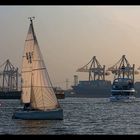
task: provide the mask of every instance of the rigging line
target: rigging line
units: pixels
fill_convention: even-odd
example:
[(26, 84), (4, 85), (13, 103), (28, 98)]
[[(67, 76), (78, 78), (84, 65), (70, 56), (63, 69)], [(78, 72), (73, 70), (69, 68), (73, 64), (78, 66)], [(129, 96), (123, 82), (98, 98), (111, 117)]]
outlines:
[(51, 89), (54, 87), (44, 86), (46, 85), (42, 86), (31, 86), (34, 87), (41, 87)]
[(34, 59), (31, 61), (40, 61), (45, 62), (41, 59)]
[[(51, 90), (49, 91), (48, 89), (48, 91), (52, 97), (53, 96), (55, 99), (56, 101), (57, 99), (56, 95), (54, 91), (51, 92)], [(53, 92), (53, 93), (52, 94), (52, 92)]]
[(24, 40), (27, 41), (31, 41), (35, 39), (27, 39), (29, 40)]
[[(45, 110), (45, 108), (44, 97), (44, 94), (42, 94), (41, 98), (42, 97), (43, 106)], [(43, 90), (42, 89), (44, 88), (41, 88), (41, 92), (43, 93)]]
[[(51, 103), (58, 103), (58, 102), (56, 102), (57, 100), (55, 93), (53, 95), (52, 92), (49, 91), (48, 89), (47, 92), (49, 92), (50, 93), (50, 95), (47, 94), (45, 94), (50, 100)], [(55, 100), (52, 100), (52, 98), (55, 98)], [(53, 91), (54, 92), (54, 91)], [(52, 96), (53, 96), (53, 97)], [(51, 97), (52, 97), (52, 98)]]
[[(58, 104), (57, 100), (56, 101), (52, 100), (52, 98), (50, 98), (51, 96), (48, 95), (46, 93), (45, 95), (48, 98), (48, 101), (49, 101), (48, 104)], [(50, 102), (50, 103), (49, 103)]]
[[(42, 95), (41, 98), (43, 99), (41, 99), (43, 103), (44, 106), (44, 101), (43, 94), (40, 95)], [(41, 92), (43, 93), (43, 89), (42, 91), (43, 88), (41, 88)], [(41, 76), (39, 77), (40, 79), (41, 82)]]
[(31, 74), (31, 70), (29, 71), (21, 71), (21, 73), (29, 73), (30, 72)]
[[(50, 104), (51, 103), (51, 104), (54, 104), (56, 102), (52, 101), (52, 99), (50, 98), (51, 96), (48, 95), (47, 94), (44, 94), (48, 98), (48, 100), (50, 103), (47, 104)], [(38, 98), (40, 101), (43, 101), (44, 104), (44, 101), (45, 101), (44, 98), (42, 98), (42, 95), (38, 96)], [(39, 95), (37, 93), (41, 91), (41, 88), (40, 89), (36, 89), (34, 94)], [(42, 89), (44, 90), (43, 88)], [(41, 104), (41, 102), (40, 103)], [(38, 102), (39, 103), (39, 102)]]
[[(41, 81), (41, 77), (38, 77), (40, 80)], [(52, 87), (48, 87), (48, 88), (52, 88)], [(44, 101), (42, 96), (42, 99)], [(38, 86), (35, 86), (38, 87)], [(43, 89), (43, 88), (40, 88)], [(51, 99), (50, 100), (51, 101)], [(43, 96), (43, 95), (42, 95)], [(49, 98), (50, 98), (50, 97)], [(53, 103), (53, 102), (52, 103)]]
[(34, 69), (36, 68), (32, 69), (32, 71), (41, 70), (47, 69), (44, 67), (41, 68), (38, 68)]
[[(53, 86), (48, 73), (47, 68), (46, 69), (47, 76), (49, 80), (48, 83), (49, 81), (52, 88)], [(43, 62), (44, 62), (44, 61), (43, 60)]]
[(30, 104), (34, 104), (33, 103), (35, 104), (33, 105), (37, 107), (36, 98), (35, 97), (34, 90), (32, 86), (33, 81), (33, 77), (31, 73), (31, 90), (29, 91), (31, 91), (30, 95), (30, 99), (31, 101), (31, 96), (34, 102), (30, 101), (33, 102)]
[[(37, 87), (35, 92), (35, 89), (32, 87), (33, 94), (32, 94), (34, 101), (34, 103), (37, 109), (37, 102), (35, 96), (36, 98), (35, 93), (38, 89)], [(38, 92), (37, 91), (37, 93), (38, 93)]]

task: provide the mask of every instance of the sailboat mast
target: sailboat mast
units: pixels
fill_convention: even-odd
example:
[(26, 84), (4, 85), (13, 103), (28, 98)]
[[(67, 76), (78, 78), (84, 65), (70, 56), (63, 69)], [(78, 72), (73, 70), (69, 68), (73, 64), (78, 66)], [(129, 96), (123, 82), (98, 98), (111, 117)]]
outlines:
[(30, 24), (29, 28), (25, 42), (24, 49), (24, 53), (22, 59), (22, 67), (21, 72), (22, 82), (21, 87), (22, 85), (22, 95), (21, 97), (22, 103), (27, 104), (25, 103), (30, 103), (31, 92), (31, 88), (32, 82), (31, 84), (32, 72), (32, 62), (33, 56), (34, 42), (34, 38), (35, 40), (33, 33), (33, 25), (32, 21), (34, 18), (35, 17), (31, 17), (29, 18), (31, 23)]
[[(37, 41), (34, 30), (33, 24), (33, 20), (35, 20), (35, 17), (28, 17), (29, 21), (30, 19), (30, 24), (32, 31), (33, 38), (34, 42), (38, 42)], [(31, 76), (31, 93), (33, 92), (32, 79), (32, 73)], [(34, 100), (35, 105), (37, 106), (36, 100)], [(33, 96), (35, 95), (31, 94), (32, 97), (35, 98)], [(33, 46), (33, 50), (34, 52), (34, 48)], [(33, 61), (33, 60), (32, 59), (32, 61)]]
[(28, 18), (30, 21), (31, 26), (33, 34), (34, 40), (36, 40), (36, 38), (33, 25), (33, 20), (35, 20), (35, 17), (28, 17)]

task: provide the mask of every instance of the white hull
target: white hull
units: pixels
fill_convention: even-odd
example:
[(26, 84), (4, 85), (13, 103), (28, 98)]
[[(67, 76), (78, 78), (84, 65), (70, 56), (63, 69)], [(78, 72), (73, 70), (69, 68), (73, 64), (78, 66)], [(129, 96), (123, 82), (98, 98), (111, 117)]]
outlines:
[(113, 89), (112, 88), (111, 93), (132, 93), (132, 94), (136, 92), (135, 89), (123, 90), (117, 90), (119, 89), (115, 90), (117, 89)]
[(63, 120), (63, 110), (60, 108), (58, 109), (46, 111), (32, 110), (28, 110), (26, 111), (22, 110), (16, 111), (12, 117), (13, 119), (17, 119), (30, 120)]
[(113, 95), (109, 98), (111, 102), (125, 101), (129, 101), (127, 102), (132, 101), (134, 101), (136, 97), (132, 95), (127, 95), (129, 96), (125, 95), (127, 96), (123, 95), (114, 95), (113, 97)]

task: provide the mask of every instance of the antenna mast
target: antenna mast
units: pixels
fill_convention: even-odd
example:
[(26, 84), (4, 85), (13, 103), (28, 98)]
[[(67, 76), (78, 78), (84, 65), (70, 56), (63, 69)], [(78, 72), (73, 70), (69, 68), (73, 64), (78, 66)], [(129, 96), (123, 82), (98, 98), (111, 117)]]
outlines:
[(33, 17), (28, 17), (28, 18), (32, 24), (32, 20), (36, 19), (35, 18), (34, 15)]

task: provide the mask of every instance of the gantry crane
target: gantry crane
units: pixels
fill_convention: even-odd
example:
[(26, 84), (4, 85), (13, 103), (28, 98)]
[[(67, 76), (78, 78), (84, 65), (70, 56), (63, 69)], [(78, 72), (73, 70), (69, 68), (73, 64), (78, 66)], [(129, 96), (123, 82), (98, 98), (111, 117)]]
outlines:
[[(0, 67), (0, 79), (1, 80), (0, 91), (6, 92), (13, 91), (17, 91), (18, 89), (18, 77), (20, 74), (18, 72), (18, 68), (15, 68), (11, 63), (8, 58)], [(3, 70), (1, 70), (2, 69), (3, 67)]]
[(82, 67), (78, 69), (77, 68), (77, 72), (88, 72), (89, 74), (89, 81), (94, 80), (105, 80), (105, 75), (109, 75), (109, 72), (105, 72), (105, 65), (102, 66), (104, 67), (102, 67), (96, 58), (96, 56), (93, 56), (93, 57), (87, 64)]
[(114, 65), (112, 67), (108, 68), (108, 72), (109, 71), (113, 72), (111, 73), (114, 74), (114, 78), (131, 78), (133, 81), (134, 83), (134, 75), (139, 73), (137, 72), (139, 71), (134, 71), (135, 66), (133, 63), (132, 67), (126, 58), (124, 54), (119, 61)]

